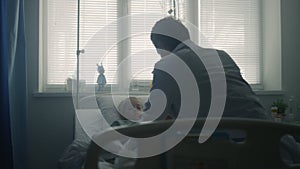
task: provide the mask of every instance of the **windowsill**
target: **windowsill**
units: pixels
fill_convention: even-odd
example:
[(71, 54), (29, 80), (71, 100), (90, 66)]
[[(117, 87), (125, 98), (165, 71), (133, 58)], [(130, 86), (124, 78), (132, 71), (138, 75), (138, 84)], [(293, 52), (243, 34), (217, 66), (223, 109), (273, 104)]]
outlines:
[[(37, 92), (33, 92), (33, 97), (40, 98), (63, 97), (72, 97), (72, 92), (41, 92), (35, 91)], [(276, 96), (285, 95), (286, 93), (286, 91), (278, 90), (279, 91), (262, 90), (255, 90), (256, 95), (261, 96)], [(144, 91), (134, 91), (129, 94), (140, 95), (145, 95), (149, 94), (148, 92)], [(102, 94), (104, 94), (104, 95), (109, 93), (107, 92), (106, 92)], [(95, 94), (97, 94), (96, 92)]]
[(272, 96), (285, 95), (286, 93), (286, 91), (280, 90), (255, 90), (253, 91), (257, 94), (255, 95), (262, 96)]
[(48, 98), (55, 97), (72, 97), (72, 92), (66, 92), (68, 91), (64, 92), (43, 92), (35, 91), (37, 92), (33, 92), (32, 96), (38, 98), (46, 98), (50, 97)]

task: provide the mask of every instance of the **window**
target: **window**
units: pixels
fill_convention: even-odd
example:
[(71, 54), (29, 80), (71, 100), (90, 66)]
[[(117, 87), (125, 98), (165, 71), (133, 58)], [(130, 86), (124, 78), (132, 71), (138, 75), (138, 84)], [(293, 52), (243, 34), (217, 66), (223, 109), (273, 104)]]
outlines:
[[(172, 8), (173, 1), (165, 0), (166, 1), (156, 0), (130, 0), (126, 1), (110, 0), (80, 0), (80, 36), (79, 38), (80, 48), (85, 48), (101, 50), (110, 49), (106, 56), (100, 61), (103, 65), (105, 69), (105, 73), (108, 83), (115, 84), (119, 80), (115, 78), (118, 67), (124, 57), (124, 54), (131, 56), (130, 68), (124, 73), (130, 74), (128, 78), (136, 80), (151, 80), (152, 76), (151, 72), (155, 63), (159, 58), (149, 38), (151, 29), (155, 22), (166, 15), (168, 10)], [(55, 90), (65, 84), (68, 77), (74, 77), (76, 68), (77, 32), (77, 2), (70, 0), (46, 0), (41, 3), (42, 20), (41, 37), (42, 73), (40, 74), (42, 90), (51, 90), (52, 87)], [(92, 71), (86, 71), (80, 72), (80, 76), (85, 78), (85, 83), (92, 84), (96, 82), (96, 63), (94, 63), (95, 67)], [(120, 40), (118, 36), (124, 30), (130, 31), (129, 41), (126, 45), (127, 50), (118, 46)], [(118, 18), (129, 15), (134, 15), (131, 19), (126, 30), (116, 22)], [(103, 28), (107, 27), (108, 24), (110, 29), (105, 32), (104, 37), (99, 37), (98, 33)], [(88, 43), (91, 39), (95, 40), (97, 38), (102, 38), (96, 43)], [(152, 17), (147, 13), (153, 13), (158, 16)], [(95, 54), (95, 52), (90, 50), (86, 52)], [(80, 66), (86, 66), (85, 63), (80, 63)], [(111, 47), (110, 44), (117, 44)], [(180, 0), (180, 5), (184, 3)], [(85, 57), (84, 54), (79, 57)], [(94, 61), (92, 57), (90, 62)], [(125, 11), (128, 6), (129, 10)]]
[[(239, 65), (246, 80), (252, 84), (261, 84), (261, 35), (260, 4), (259, 0), (230, 0), (226, 1), (218, 0), (201, 0), (197, 1), (177, 0), (174, 7), (174, 0), (80, 0), (80, 30), (79, 43), (81, 49), (86, 49), (86, 53), (95, 52), (87, 49), (105, 50), (109, 49), (104, 58), (94, 63), (93, 57), (90, 61), (91, 69), (87, 71), (80, 72), (80, 76), (85, 77), (85, 83), (92, 84), (96, 84), (97, 72), (96, 63), (102, 63), (105, 69), (105, 75), (109, 84), (116, 84), (120, 78), (124, 80), (145, 81), (149, 81), (153, 78), (151, 72), (155, 62), (160, 59), (150, 40), (150, 31), (155, 22), (161, 18), (167, 15), (169, 10), (173, 8), (173, 13), (184, 22), (187, 20), (198, 20), (192, 24), (198, 25), (200, 31), (207, 39), (213, 47), (227, 51)], [(41, 6), (40, 49), (41, 60), (40, 83), (40, 90), (45, 91), (63, 89), (67, 78), (76, 76), (77, 24), (77, 1), (69, 0), (46, 0), (40, 2)], [(130, 56), (123, 75), (126, 75), (125, 79), (119, 73), (117, 76), (118, 65), (128, 56)], [(132, 15), (125, 28), (117, 24), (117, 19), (128, 15)], [(110, 27), (97, 43), (90, 43), (91, 39), (97, 40), (98, 31), (108, 26)], [(120, 34), (125, 33), (130, 35), (122, 45), (120, 38)], [(88, 64), (80, 62), (80, 66), (85, 66)], [(79, 57), (85, 57), (89, 54), (83, 54)], [(148, 15), (153, 12), (156, 15)], [(191, 14), (190, 11), (197, 11)]]
[(200, 0), (199, 7), (199, 27), (200, 31), (213, 47), (215, 48), (224, 50), (232, 56), (232, 57), (239, 66), (244, 77), (250, 84), (261, 84), (261, 45), (262, 47), (261, 38), (261, 5), (261, 0), (242, 0), (244, 1), (236, 0)]
[[(42, 78), (43, 80), (42, 85), (44, 90), (48, 90), (54, 87), (56, 89), (66, 83), (66, 79), (76, 75), (76, 66), (77, 34), (77, 2), (72, 0), (48, 0), (42, 2), (43, 24), (42, 32), (43, 52), (43, 65), (42, 63), (43, 71)], [(111, 42), (117, 42), (117, 24), (113, 23), (117, 18), (117, 0), (85, 0), (80, 2), (80, 46), (83, 47), (87, 44), (90, 38), (94, 36), (101, 28), (108, 24), (112, 24), (110, 32), (104, 38), (101, 42), (101, 46), (105, 46)], [(113, 74), (117, 68), (117, 49), (113, 48), (103, 62), (104, 67), (110, 68), (106, 70), (108, 74)], [(93, 79), (87, 79), (87, 83), (94, 83)], [(107, 81), (112, 81), (112, 76), (107, 76)], [(92, 72), (83, 72), (83, 74), (90, 73)], [(96, 72), (96, 62), (94, 65)], [(94, 43), (89, 45), (95, 45)]]

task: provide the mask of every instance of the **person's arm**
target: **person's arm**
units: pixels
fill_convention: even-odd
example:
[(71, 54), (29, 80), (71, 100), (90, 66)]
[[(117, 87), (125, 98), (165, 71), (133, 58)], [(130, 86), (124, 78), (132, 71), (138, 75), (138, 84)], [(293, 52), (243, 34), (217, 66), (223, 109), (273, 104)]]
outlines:
[[(170, 118), (175, 118), (178, 112), (179, 112), (180, 98), (180, 94), (179, 89), (176, 82), (170, 75), (165, 72), (158, 69), (154, 69), (153, 74), (152, 89), (151, 87), (150, 93), (155, 90), (159, 90), (163, 91), (166, 96), (167, 102), (167, 104), (164, 111), (158, 119), (159, 120), (164, 120)], [(145, 110), (145, 112), (150, 109), (151, 106), (156, 106), (151, 104), (148, 100), (145, 104), (144, 112)]]

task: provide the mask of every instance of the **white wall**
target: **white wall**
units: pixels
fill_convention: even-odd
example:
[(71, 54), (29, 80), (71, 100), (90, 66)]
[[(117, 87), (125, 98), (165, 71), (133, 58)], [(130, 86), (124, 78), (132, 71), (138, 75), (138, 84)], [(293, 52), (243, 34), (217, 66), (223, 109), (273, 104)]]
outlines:
[[(33, 95), (38, 89), (38, 26), (39, 16), (38, 11), (39, 7), (38, 0), (25, 0), (25, 14), (27, 57), (28, 66), (27, 70), (28, 76), (29, 110), (28, 114), (29, 152), (29, 169), (51, 169), (56, 168), (57, 161), (66, 146), (71, 143), (73, 135), (74, 113), (73, 103), (71, 97), (38, 97)], [(287, 96), (291, 94), (299, 98), (300, 100), (300, 91), (298, 87), (300, 86), (300, 57), (297, 50), (300, 44), (300, 36), (299, 32), (300, 28), (300, 0), (281, 0), (281, 23), (282, 21), (281, 28), (282, 34), (281, 38), (282, 52), (282, 88), (287, 92)], [(284, 97), (283, 93), (261, 93), (259, 96), (264, 105), (268, 108), (273, 100), (280, 97)]]
[[(291, 95), (295, 96), (298, 100), (298, 104), (300, 100), (300, 54), (299, 52), (300, 46), (300, 2), (299, 0), (281, 0), (281, 7), (282, 15), (281, 13), (282, 27), (282, 58), (283, 56), (282, 63), (282, 84), (283, 90), (287, 90), (287, 97)], [(300, 121), (300, 114), (299, 111), (297, 116)]]

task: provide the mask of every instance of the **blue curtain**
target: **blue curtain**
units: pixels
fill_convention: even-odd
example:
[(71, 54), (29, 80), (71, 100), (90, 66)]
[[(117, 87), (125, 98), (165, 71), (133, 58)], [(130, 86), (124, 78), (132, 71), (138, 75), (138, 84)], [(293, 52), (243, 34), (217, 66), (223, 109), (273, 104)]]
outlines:
[(4, 159), (2, 159), (0, 164), (0, 168), (12, 168), (13, 166), (12, 153), (11, 130), (10, 125), (9, 102), (8, 83), (8, 57), (6, 35), (6, 0), (1, 0), (1, 5), (0, 9), (1, 15), (1, 28), (0, 26), (1, 32), (1, 46), (0, 50), (1, 54), (0, 79), (1, 80), (0, 87), (0, 109), (1, 107), (0, 114), (0, 126), (1, 136), (0, 140), (1, 152), (0, 157)]
[(8, 168), (21, 169), (25, 169), (28, 167), (27, 160), (28, 155), (27, 152), (27, 91), (26, 74), (26, 60), (25, 41), (24, 18), (24, 0), (1, 0), (1, 74), (1, 107), (4, 107), (1, 111), (1, 133), (1, 138), (3, 135), (6, 145), (5, 150), (7, 154), (1, 154), (0, 158), (9, 158), (4, 163), (1, 159), (0, 168)]

